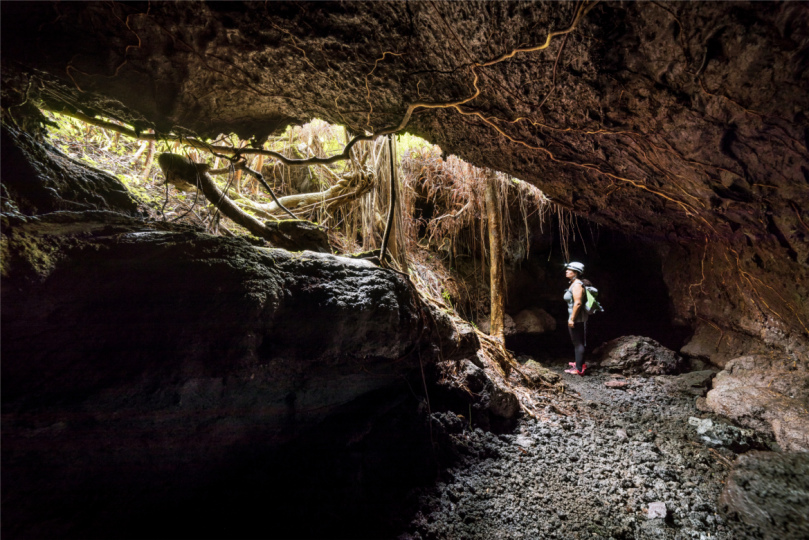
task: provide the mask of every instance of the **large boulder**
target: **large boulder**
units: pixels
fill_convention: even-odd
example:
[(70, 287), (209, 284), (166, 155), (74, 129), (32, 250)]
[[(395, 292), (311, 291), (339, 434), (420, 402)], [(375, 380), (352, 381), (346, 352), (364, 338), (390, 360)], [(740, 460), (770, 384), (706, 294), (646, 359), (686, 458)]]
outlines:
[(806, 365), (782, 355), (751, 355), (734, 359), (728, 363), (724, 371), (720, 372), (713, 381), (713, 389), (706, 395), (706, 404), (713, 412), (726, 416), (742, 425), (773, 435), (783, 449), (793, 451), (809, 451), (809, 377)]
[[(516, 334), (516, 327), (514, 319), (509, 314), (505, 313), (504, 316), (504, 326), (503, 331), (505, 336), (510, 336)], [(486, 334), (489, 334), (491, 326), (489, 316), (482, 317), (477, 324), (479, 329)]]
[(537, 307), (531, 307), (521, 311), (514, 316), (515, 333), (521, 334), (539, 334), (556, 331), (556, 320), (544, 310)]
[(629, 374), (664, 375), (676, 374), (683, 371), (685, 364), (681, 356), (667, 348), (651, 338), (639, 336), (625, 336), (609, 341), (593, 352), (600, 358), (600, 366), (614, 371), (619, 371)]
[(469, 421), (485, 428), (501, 428), (512, 425), (520, 410), (519, 400), (510, 386), (488, 359), (480, 352), (469, 358), (445, 362), (443, 366), (445, 373), (449, 374), (441, 385), (449, 399), (454, 402), (459, 410), (468, 410), (471, 415)]
[(531, 357), (521, 356), (518, 359), (521, 373), (527, 377), (531, 384), (538, 385), (544, 384), (555, 385), (561, 381), (561, 376), (557, 373), (543, 366)]
[[(117, 530), (114, 522), (147, 502), (157, 508), (203, 489), (276, 450), (306, 436), (314, 449), (326, 439), (337, 450), (364, 439), (381, 416), (421, 386), (420, 362), (429, 370), (439, 344), (412, 286), (399, 274), (364, 261), (311, 252), (294, 253), (255, 246), (241, 238), (214, 237), (186, 227), (153, 223), (112, 212), (58, 212), (32, 217), (5, 215), (2, 219), (2, 406), (3, 534), (12, 537), (108, 536)], [(267, 483), (290, 462), (261, 471)], [(342, 418), (331, 431), (322, 431), (333, 418)]]
[(750, 452), (739, 457), (729, 475), (719, 502), (722, 513), (729, 519), (743, 521), (749, 528), (752, 537), (785, 540), (809, 539), (809, 454), (803, 453), (790, 454), (767, 452)]

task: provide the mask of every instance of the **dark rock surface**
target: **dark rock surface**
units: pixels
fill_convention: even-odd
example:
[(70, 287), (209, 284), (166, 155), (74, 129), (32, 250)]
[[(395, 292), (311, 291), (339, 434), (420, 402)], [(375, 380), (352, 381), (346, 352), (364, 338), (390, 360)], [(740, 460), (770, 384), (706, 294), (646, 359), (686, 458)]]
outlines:
[[(197, 375), (214, 375), (225, 369), (255, 366), (272, 359), (288, 359), (290, 366), (265, 366), (277, 376), (288, 369), (305, 374), (310, 367), (299, 362), (318, 362), (326, 370), (343, 363), (379, 359), (393, 362), (408, 354), (418, 341), (422, 323), (412, 291), (400, 276), (379, 269), (367, 262), (305, 252), (298, 254), (255, 247), (242, 240), (211, 237), (203, 234), (151, 230), (141, 222), (103, 213), (93, 214), (99, 220), (91, 223), (86, 214), (55, 213), (35, 218), (8, 218), (4, 227), (6, 254), (4, 261), (4, 327), (13, 339), (4, 340), (4, 383), (8, 384), (4, 399), (25, 399), (34, 402), (42, 395), (63, 386), (80, 393), (107, 379), (134, 381), (147, 365), (188, 378)], [(190, 364), (187, 368), (164, 363), (172, 356)], [(49, 383), (34, 382), (44, 369)], [(111, 365), (107, 359), (111, 351), (118, 359)]]
[[(803, 379), (791, 376), (809, 359), (809, 203), (807, 142), (809, 11), (799, 2), (598, 3), (569, 38), (555, 37), (548, 48), (485, 67), (477, 65), (545, 38), (548, 31), (567, 27), (578, 4), (385, 2), (311, 3), (2, 3), (3, 120), (20, 113), (20, 124), (36, 132), (33, 104), (130, 121), (135, 128), (212, 135), (231, 131), (259, 140), (295, 121), (318, 117), (347, 125), (355, 134), (397, 125), (412, 102), (451, 103), (481, 93), (458, 107), (416, 110), (407, 129), (480, 166), (496, 168), (535, 184), (563, 209), (655, 244), (675, 323), (696, 330), (684, 353), (722, 365), (735, 356), (778, 349), (789, 360), (776, 367), (757, 361), (742, 370), (731, 361), (705, 403), (743, 424), (774, 433), (784, 448), (806, 448)], [(238, 461), (239, 449), (259, 449), (290, 434), (278, 414), (306, 422), (362, 415), (337, 398), (376, 395), (368, 410), (391, 410), (400, 394), (378, 397), (401, 373), (418, 365), (409, 350), (431, 331), (394, 274), (306, 254), (297, 258), (249, 247), (246, 241), (206, 239), (196, 231), (167, 228), (106, 214), (59, 212), (36, 220), (18, 216), (59, 210), (137, 212), (137, 203), (106, 176), (81, 169), (68, 178), (48, 171), (75, 167), (53, 152), (34, 149), (26, 138), (13, 145), (3, 129), (3, 286), (3, 529), (21, 532), (18, 516), (28, 515), (28, 536), (42, 537), (67, 518), (122, 514), (104, 507), (116, 461), (130, 463), (130, 475), (116, 480), (147, 493), (151, 477), (193, 489), (196, 471), (165, 457), (181, 449), (188, 464)], [(712, 519), (714, 484), (682, 487), (688, 511), (664, 498), (656, 476), (623, 457), (623, 468), (645, 476), (638, 495), (618, 492), (619, 503), (664, 502), (674, 521), (646, 520), (639, 526), (588, 507), (588, 524), (605, 519), (613, 536), (666, 537), (679, 522), (682, 535), (724, 534), (720, 520)], [(510, 511), (468, 533), (517, 537), (548, 525), (548, 534), (580, 533), (585, 522), (570, 510), (584, 497), (560, 447), (576, 424), (549, 416), (554, 426), (541, 458), (554, 465), (541, 489), (566, 492), (563, 513)], [(578, 391), (593, 398), (609, 390), (629, 424), (613, 430), (617, 439), (651, 445), (630, 427), (655, 409), (645, 388), (657, 381), (630, 378), (622, 391), (588, 387), (584, 378)], [(693, 456), (678, 448), (658, 460), (704, 473), (718, 472), (714, 455)], [(393, 291), (406, 319), (388, 333), (370, 319), (378, 302), (390, 324), (396, 311), (380, 291)], [(455, 536), (454, 500), (441, 497), (443, 529), (418, 525), (423, 534)], [(488, 459), (501, 444), (486, 433), (472, 436), (471, 455)], [(400, 421), (418, 433), (417, 418), (392, 412), (389, 427)], [(573, 443), (611, 434), (593, 423)], [(347, 321), (338, 340), (327, 333), (335, 319)], [(333, 433), (351, 433), (344, 447), (365, 431), (342, 430), (336, 419)], [(657, 312), (670, 307), (640, 289)], [(89, 532), (84, 524), (72, 522), (69, 537)], [(334, 279), (349, 285), (332, 295), (327, 284)], [(503, 469), (482, 478), (502, 486)], [(535, 473), (524, 469), (511, 495)], [(471, 524), (492, 512), (479, 504)], [(51, 497), (64, 501), (74, 496), (75, 507), (53, 505)], [(506, 397), (488, 401), (512, 412)], [(692, 426), (672, 428), (674, 442)], [(87, 465), (100, 467), (98, 475), (80, 473)], [(640, 397), (649, 409), (643, 412), (630, 401)], [(103, 433), (119, 433), (119, 443), (109, 443)], [(685, 417), (694, 395), (675, 413)], [(64, 486), (83, 486), (81, 498)], [(524, 437), (544, 433), (530, 425)], [(274, 475), (255, 485), (265, 491)]]
[(699, 324), (690, 340), (681, 348), (679, 352), (690, 359), (708, 361), (714, 365), (723, 368), (729, 361), (742, 356), (766, 352), (767, 348), (758, 340), (748, 335), (730, 330), (726, 330), (706, 324)]
[(689, 434), (689, 439), (697, 441), (709, 447), (726, 447), (737, 453), (746, 452), (753, 449), (768, 450), (772, 446), (767, 443), (769, 439), (757, 433), (752, 429), (740, 428), (724, 421), (717, 421), (707, 418), (690, 417), (687, 422), (694, 428), (694, 432)]
[(479, 166), (488, 166), (536, 184), (558, 205), (601, 225), (618, 228), (657, 243), (677, 321), (726, 329), (807, 356), (809, 305), (797, 299), (809, 297), (807, 149), (809, 14), (800, 2), (597, 3), (570, 35), (553, 37), (545, 49), (519, 53), (497, 64), (479, 66), (520, 48), (543, 45), (549, 32), (568, 28), (579, 5), (525, 2), (459, 3), (401, 2), (300, 2), (200, 4), (6, 3), (3, 7), (4, 100), (18, 113), (25, 102), (106, 115), (133, 122), (137, 129), (189, 131), (210, 136), (231, 132), (260, 140), (291, 122), (318, 117), (348, 126), (355, 134), (399, 125), (410, 103), (446, 104), (472, 98), (456, 108), (416, 109), (406, 129)]
[(560, 382), (561, 378), (558, 374), (543, 366), (540, 363), (529, 357), (518, 357), (521, 372), (527, 376), (530, 382), (536, 386), (542, 383), (555, 384)]
[[(0, 246), (2, 289), (3, 535), (24, 538), (61, 537), (89, 538), (130, 537), (207, 538), (265, 536), (267, 519), (278, 536), (333, 536), (336, 529), (345, 537), (388, 535), (407, 511), (406, 490), (430, 481), (437, 457), (426, 418), (435, 378), (435, 360), (476, 359), (480, 344), (473, 328), (422, 302), (406, 278), (365, 261), (306, 251), (297, 253), (264, 247), (256, 237), (216, 238), (188, 226), (138, 219), (134, 200), (116, 179), (65, 158), (48, 146), (4, 127), (4, 183)], [(474, 405), (477, 422), (505, 426), (520, 411), (515, 396), (502, 381), (477, 368), (480, 396), (465, 395), (464, 407)], [(294, 236), (294, 221), (275, 223), (281, 233)], [(323, 519), (311, 521), (310, 507), (320, 507)], [(279, 492), (283, 501), (267, 504)]]
[(716, 371), (712, 370), (701, 370), (699, 371), (693, 371), (674, 376), (661, 375), (656, 378), (659, 383), (666, 385), (671, 385), (675, 390), (692, 394), (700, 397), (705, 396), (710, 386), (712, 379), (716, 376)]
[[(407, 419), (415, 447), (429, 439), (414, 416), (417, 404), (411, 403), (408, 415), (395, 405), (421, 385), (419, 362), (428, 370), (437, 356), (438, 336), (424, 323), (428, 317), (410, 285), (398, 274), (367, 262), (308, 252), (296, 253), (257, 247), (244, 240), (213, 237), (180, 227), (154, 224), (110, 212), (57, 212), (36, 217), (3, 216), (2, 320), (3, 532), (11, 537), (101, 536), (122, 534), (114, 522), (133, 518), (146, 505), (156, 508), (227, 478), (240, 463), (253, 462), (318, 428), (322, 437), (310, 437), (310, 447), (322, 449), (326, 441), (340, 448), (360, 442), (391, 409)], [(271, 484), (279, 474), (277, 465), (262, 477)], [(303, 463), (288, 458), (290, 468), (302, 471)]]
[[(470, 405), (470, 411), (474, 416), (476, 424), (482, 426), (486, 429), (499, 428), (510, 425), (520, 411), (518, 399), (502, 378), (496, 377), (486, 371), (480, 361), (460, 360), (457, 370), (460, 383), (476, 397)], [(457, 396), (464, 397), (464, 391), (457, 388), (451, 383), (446, 389)]]
[(749, 526), (754, 534), (737, 538), (759, 538), (793, 540), (809, 538), (809, 453), (794, 453), (752, 452), (739, 457), (729, 475), (720, 499), (720, 508), (727, 519), (739, 519)]
[(16, 130), (4, 124), (2, 130), (2, 160), (1, 164), (3, 211), (7, 212), (16, 210), (25, 214), (34, 214), (58, 211), (108, 210), (137, 216), (140, 203), (118, 180), (108, 173), (90, 167), (86, 164), (74, 161), (49, 144), (36, 141), (29, 134)]
[[(713, 448), (689, 438), (694, 429), (688, 421), (695, 413), (692, 395), (648, 377), (630, 377), (627, 391), (603, 387), (610, 374), (599, 369), (584, 377), (565, 375), (560, 365), (552, 368), (563, 377), (575, 399), (557, 399), (536, 419), (524, 418), (512, 433), (498, 435), (468, 428), (463, 421), (439, 417), (460, 460), (443, 472), (438, 485), (422, 493), (420, 510), (402, 538), (534, 538), (719, 539), (756, 538), (756, 532), (735, 517), (726, 519), (718, 514), (717, 501), (735, 453), (728, 448)], [(793, 513), (805, 510), (800, 499), (788, 501), (786, 493), (782, 500), (787, 506), (775, 517), (780, 525), (767, 531), (783, 530)], [(655, 517), (662, 503), (666, 508), (666, 518)]]
[(685, 363), (679, 355), (650, 338), (639, 336), (625, 336), (606, 343), (593, 352), (599, 359), (600, 367), (629, 374), (642, 373), (648, 375), (668, 375), (680, 373), (685, 368)]

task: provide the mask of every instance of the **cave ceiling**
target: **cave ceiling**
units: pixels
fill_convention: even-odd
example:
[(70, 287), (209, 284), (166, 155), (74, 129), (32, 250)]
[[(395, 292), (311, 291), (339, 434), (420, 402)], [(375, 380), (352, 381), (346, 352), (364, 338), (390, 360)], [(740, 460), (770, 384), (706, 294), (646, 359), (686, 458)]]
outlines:
[(408, 110), (414, 111), (403, 131), (417, 134), (472, 163), (504, 171), (539, 186), (552, 200), (588, 219), (650, 237), (683, 242), (733, 236), (769, 242), (797, 264), (806, 266), (809, 198), (809, 74), (809, 3), (715, 2), (664, 3), (428, 2), (176, 2), (2, 3), (4, 104), (25, 100), (127, 120), (141, 128), (211, 137), (230, 132), (259, 141), (291, 124), (317, 117), (346, 126), (354, 133), (381, 133), (401, 126)]

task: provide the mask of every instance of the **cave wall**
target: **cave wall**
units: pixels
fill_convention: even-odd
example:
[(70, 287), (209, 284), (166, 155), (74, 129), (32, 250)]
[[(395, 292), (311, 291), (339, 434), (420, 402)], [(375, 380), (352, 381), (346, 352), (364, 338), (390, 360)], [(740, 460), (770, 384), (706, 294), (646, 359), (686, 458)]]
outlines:
[(4, 126), (0, 138), (3, 159), (0, 163), (4, 206), (3, 210), (31, 215), (59, 211), (109, 210), (135, 216), (139, 215), (140, 203), (118, 180), (108, 173), (89, 167), (70, 158), (50, 145), (37, 140), (29, 133)]
[[(409, 103), (439, 104), (416, 109), (406, 129), (475, 164), (500, 169), (537, 185), (558, 204), (583, 217), (659, 244), (678, 319), (694, 326), (716, 327), (805, 355), (809, 309), (804, 299), (809, 295), (809, 175), (807, 113), (809, 109), (809, 14), (802, 2), (597, 3), (567, 37), (554, 36), (547, 49), (517, 53), (508, 59), (482, 66), (520, 47), (543, 44), (550, 30), (566, 29), (575, 16), (576, 4), (518, 2), (184, 3), (117, 4), (44, 2), (3, 4), (4, 108), (39, 102), (54, 108), (106, 114), (133, 122), (137, 129), (173, 130), (210, 136), (230, 131), (259, 140), (293, 121), (319, 117), (348, 126), (355, 134), (398, 125)], [(478, 96), (453, 109), (441, 105), (474, 95), (473, 75), (478, 74)]]
[[(138, 210), (139, 202), (111, 175), (66, 158), (60, 151), (8, 126), (3, 126), (3, 188), (0, 221), (0, 294), (2, 298), (2, 405), (3, 535), (16, 538), (210, 538), (279, 535), (323, 536), (338, 528), (348, 537), (385, 537), (402, 516), (407, 490), (432, 478), (436, 460), (425, 402), (428, 391), (435, 396), (436, 358), (451, 362), (475, 355), (479, 344), (471, 327), (463, 330), (421, 301), (407, 278), (366, 261), (307, 251), (294, 252), (272, 248), (256, 237), (216, 237), (190, 226), (146, 219)], [(322, 520), (307, 521), (312, 505), (322, 508)], [(486, 404), (475, 403), (478, 421), (490, 413)], [(282, 492), (282, 503), (269, 504)]]
[[(165, 507), (183, 506), (220, 484), (246, 499), (287, 478), (292, 467), (304, 482), (309, 470), (304, 460), (273, 461), (284, 447), (313, 431), (321, 433), (303, 448), (318, 448), (325, 463), (351, 448), (365, 459), (386, 461), (398, 455), (393, 447), (363, 453), (366, 435), (385, 421), (384, 411), (406, 418), (414, 447), (429, 441), (412, 387), (418, 385), (419, 351), (428, 368), (433, 357), (430, 335), (411, 288), (396, 274), (379, 269), (368, 263), (308, 252), (296, 254), (254, 246), (244, 240), (214, 237), (186, 228), (155, 224), (107, 211), (61, 212), (32, 216), (3, 215), (2, 333), (3, 535), (16, 538), (161, 536), (153, 516)], [(199, 533), (222, 537), (226, 514), (207, 516), (220, 533), (166, 519), (170, 537), (200, 537)], [(257, 514), (245, 513), (254, 521), (238, 529), (254, 536)], [(374, 488), (376, 481), (369, 477), (352, 489)], [(331, 431), (343, 436), (326, 438), (327, 426), (343, 417)], [(261, 480), (256, 480), (249, 467), (262, 467)], [(342, 484), (327, 482), (334, 491)], [(326, 453), (325, 440), (334, 446)], [(132, 530), (121, 524), (132, 520)]]
[[(723, 392), (752, 409), (718, 411), (780, 436), (785, 448), (801, 449), (806, 393), (807, 352), (809, 299), (809, 128), (809, 10), (798, 2), (597, 3), (567, 39), (557, 35), (546, 50), (523, 52), (489, 66), (479, 65), (523, 46), (543, 43), (548, 31), (569, 25), (578, 4), (519, 2), (342, 2), (120, 3), (2, 2), (2, 103), (4, 127), (38, 131), (33, 105), (129, 121), (136, 129), (213, 136), (225, 131), (260, 140), (294, 122), (320, 117), (363, 134), (399, 124), (409, 104), (420, 102), (406, 129), (477, 165), (501, 170), (539, 186), (559, 207), (655, 246), (675, 323), (695, 329), (689, 351), (721, 364), (745, 352), (767, 353), (730, 365)], [(412, 347), (440, 338), (422, 335), (414, 297), (393, 273), (329, 256), (294, 257), (236, 240), (212, 239), (194, 231), (145, 223), (136, 217), (138, 203), (108, 176), (85, 168), (3, 129), (3, 419), (4, 531), (17, 536), (103, 536), (109, 529), (87, 529), (89, 520), (105, 514), (115, 523), (142, 494), (170, 500), (180, 488), (216, 481), (201, 470), (229, 476), (233, 460), (273, 445), (328, 417), (337, 433), (349, 423), (355, 427), (342, 442), (347, 460), (376, 423), (369, 410), (391, 410), (389, 426), (408, 425), (417, 452), (426, 436), (409, 400), (401, 377), (420, 368)], [(762, 380), (781, 382), (776, 410), (749, 399)], [(361, 394), (371, 401), (364, 413), (345, 405)], [(256, 483), (256, 494), (271, 487), (274, 471)], [(346, 316), (339, 333), (323, 335), (338, 316)], [(446, 106), (474, 95), (474, 74), (480, 94), (455, 108)], [(115, 308), (130, 302), (146, 310), (135, 313)], [(755, 399), (772, 399), (770, 387), (758, 389)], [(346, 283), (339, 296), (324, 284)], [(193, 516), (193, 500), (178, 515)]]

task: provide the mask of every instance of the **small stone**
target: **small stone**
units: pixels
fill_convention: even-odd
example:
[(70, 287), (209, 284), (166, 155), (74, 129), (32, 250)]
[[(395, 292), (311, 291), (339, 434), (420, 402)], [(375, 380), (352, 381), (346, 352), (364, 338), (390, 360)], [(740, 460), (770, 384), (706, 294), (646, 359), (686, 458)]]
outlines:
[(521, 435), (516, 437), (515, 443), (519, 446), (523, 448), (528, 448), (534, 445), (534, 440), (527, 436)]
[(695, 405), (696, 409), (702, 412), (711, 412), (710, 408), (707, 404), (706, 398), (704, 397), (697, 397)]
[(624, 380), (612, 380), (605, 382), (605, 386), (609, 388), (623, 388), (627, 386), (628, 382)]
[(712, 420), (708, 418), (706, 419), (700, 419), (695, 417), (691, 417), (687, 420), (689, 424), (697, 428), (697, 433), (702, 435), (712, 430), (713, 426)]
[(616, 436), (620, 439), (626, 439), (628, 438), (628, 434), (627, 433), (624, 429), (619, 429), (617, 430), (616, 431)]
[(647, 515), (647, 519), (665, 519), (667, 514), (666, 506), (664, 502), (653, 502), (649, 504)]

